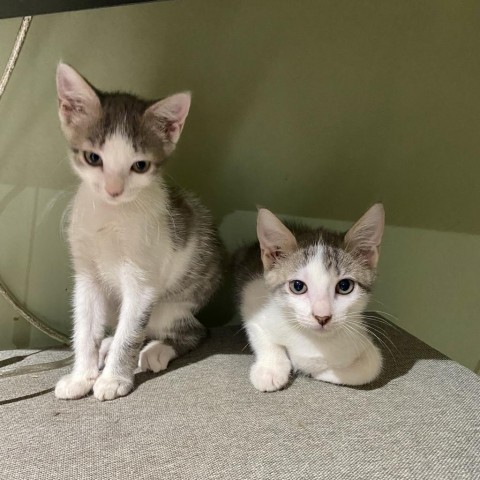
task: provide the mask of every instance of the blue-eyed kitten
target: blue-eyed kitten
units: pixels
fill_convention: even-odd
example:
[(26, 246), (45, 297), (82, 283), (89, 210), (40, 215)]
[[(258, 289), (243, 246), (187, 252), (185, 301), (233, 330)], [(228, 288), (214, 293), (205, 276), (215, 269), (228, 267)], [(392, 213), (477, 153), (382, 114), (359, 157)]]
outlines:
[(291, 371), (300, 371), (316, 379), (338, 384), (359, 385), (371, 382), (379, 375), (382, 367), (382, 356), (369, 336), (363, 316), (375, 278), (380, 246), (384, 228), (384, 210), (382, 204), (374, 204), (346, 234), (338, 234), (322, 228), (312, 229), (297, 226), (290, 229), (268, 210), (263, 208), (258, 211), (257, 229), (258, 243), (240, 250), (236, 257), (241, 313), (255, 358), (250, 374), (251, 383), (260, 391), (272, 391), (280, 389), (287, 384)]

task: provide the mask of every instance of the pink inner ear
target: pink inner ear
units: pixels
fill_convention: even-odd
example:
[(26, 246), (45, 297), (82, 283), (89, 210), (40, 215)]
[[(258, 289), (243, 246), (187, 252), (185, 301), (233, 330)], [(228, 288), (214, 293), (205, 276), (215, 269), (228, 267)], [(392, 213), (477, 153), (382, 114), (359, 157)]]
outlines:
[(362, 249), (358, 251), (369, 260), (373, 257), (374, 253), (375, 252), (371, 249)]
[(71, 104), (65, 102), (61, 100), (59, 100), (59, 103), (61, 110), (68, 113), (73, 111), (74, 109)]
[(80, 123), (81, 119), (77, 114), (84, 114), (85, 110), (82, 105), (79, 104), (74, 101), (68, 99), (66, 100), (59, 99), (60, 114), (67, 125), (70, 125), (74, 123)]
[(75, 113), (75, 109), (73, 105), (64, 100), (59, 99), (59, 113), (66, 125), (68, 125), (72, 124), (72, 121)]
[(277, 260), (284, 257), (285, 256), (280, 247), (275, 247), (275, 250), (264, 250), (263, 252), (265, 256), (270, 262), (272, 266), (274, 265)]
[(166, 129), (168, 135), (172, 137), (179, 134), (180, 132), (180, 124), (177, 122), (168, 122)]
[(59, 110), (59, 114), (64, 124), (70, 126), (74, 124), (79, 125), (92, 120), (98, 112), (98, 106), (93, 103), (91, 104), (85, 104), (79, 99), (66, 95), (62, 98), (58, 97)]
[(375, 268), (378, 260), (378, 251), (375, 247), (375, 249), (360, 249), (359, 252), (365, 259), (370, 266)]

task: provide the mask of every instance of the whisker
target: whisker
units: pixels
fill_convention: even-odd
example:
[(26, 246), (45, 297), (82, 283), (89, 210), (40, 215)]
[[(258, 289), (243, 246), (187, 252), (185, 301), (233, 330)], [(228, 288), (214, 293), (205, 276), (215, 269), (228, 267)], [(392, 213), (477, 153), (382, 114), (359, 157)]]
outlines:
[(345, 324), (343, 324), (341, 328), (347, 336), (350, 341), (353, 345), (355, 349), (356, 357), (359, 357), (361, 353), (358, 348), (355, 336), (353, 331), (351, 330), (349, 325)]
[(378, 310), (374, 310), (373, 313), (377, 313), (381, 315), (385, 315), (394, 319), (398, 321), (400, 319), (394, 315), (384, 311)]
[[(399, 351), (397, 347), (394, 343), (378, 325), (374, 326), (370, 324), (364, 326), (371, 335), (390, 353), (396, 364), (396, 358), (392, 351), (389, 347), (385, 341), (386, 340), (390, 342), (391, 344), (397, 351), (399, 354)], [(344, 323), (357, 331), (359, 323), (357, 321), (353, 322), (351, 321), (352, 316), (343, 319)], [(358, 319), (358, 315), (353, 315)], [(384, 340), (380, 337), (383, 337), (385, 340)]]
[[(396, 358), (392, 351), (387, 344), (378, 334), (380, 332), (376, 331), (373, 331), (369, 330), (370, 335), (371, 335), (390, 353), (396, 364)], [(392, 345), (396, 347), (392, 341)]]
[(367, 357), (368, 362), (371, 363), (373, 354), (371, 347), (371, 339), (365, 333), (358, 330), (352, 325), (345, 324), (346, 328), (349, 328), (352, 333), (351, 333), (355, 338), (360, 343), (364, 350), (360, 353), (364, 353)]
[(369, 332), (372, 331), (379, 335), (380, 335), (387, 341), (396, 349), (399, 354), (400, 352), (398, 348), (392, 340), (380, 327), (376, 326), (369, 325), (368, 328)]
[(383, 318), (376, 316), (370, 316), (372, 317), (368, 317), (369, 321), (373, 321), (378, 323), (383, 324), (399, 332), (402, 332), (402, 330), (399, 326), (392, 322)]

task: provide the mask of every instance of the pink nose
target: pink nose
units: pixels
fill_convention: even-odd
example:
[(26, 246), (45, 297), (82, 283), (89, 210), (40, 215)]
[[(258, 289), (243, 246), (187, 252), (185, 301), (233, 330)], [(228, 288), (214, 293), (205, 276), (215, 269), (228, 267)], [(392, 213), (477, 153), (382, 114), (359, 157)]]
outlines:
[(321, 326), (325, 326), (331, 319), (331, 316), (321, 316), (315, 315), (315, 318), (317, 321)]
[(119, 196), (123, 193), (123, 188), (117, 187), (110, 187), (106, 186), (105, 189), (109, 195), (113, 198), (115, 198)]
[(110, 197), (114, 198), (118, 197), (123, 193), (124, 189), (124, 180), (121, 176), (112, 173), (106, 172), (105, 175), (105, 184), (104, 186), (106, 191)]

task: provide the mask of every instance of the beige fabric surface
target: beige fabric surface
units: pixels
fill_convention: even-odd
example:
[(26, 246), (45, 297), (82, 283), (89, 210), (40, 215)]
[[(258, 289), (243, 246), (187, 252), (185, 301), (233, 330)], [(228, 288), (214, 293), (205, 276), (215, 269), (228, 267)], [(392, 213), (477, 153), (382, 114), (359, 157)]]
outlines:
[[(393, 343), (385, 350), (386, 368), (380, 380), (368, 387), (351, 388), (327, 384), (304, 377), (295, 378), (287, 389), (266, 395), (255, 391), (248, 381), (248, 370), (252, 360), (244, 335), (237, 327), (214, 329), (209, 339), (197, 350), (174, 362), (166, 372), (159, 374), (136, 374), (136, 389), (127, 397), (103, 404), (91, 396), (77, 401), (63, 401), (55, 398), (52, 389), (56, 381), (69, 368), (0, 379), (0, 477), (11, 480), (40, 479), (246, 479), (480, 479), (480, 381), (478, 376), (402, 331), (387, 326), (386, 332)], [(0, 352), (0, 372), (29, 363), (47, 362), (70, 355), (66, 351), (52, 350), (39, 353), (17, 363), (10, 359), (29, 352)]]

